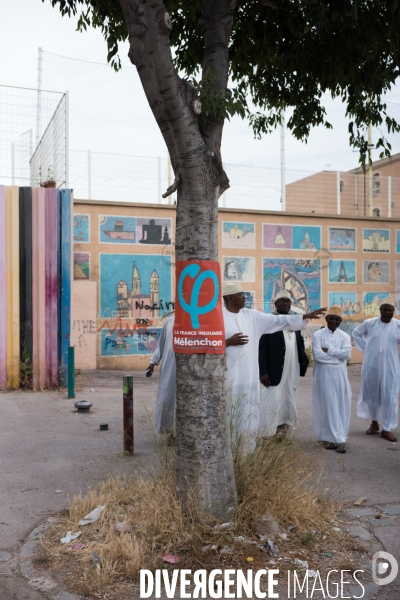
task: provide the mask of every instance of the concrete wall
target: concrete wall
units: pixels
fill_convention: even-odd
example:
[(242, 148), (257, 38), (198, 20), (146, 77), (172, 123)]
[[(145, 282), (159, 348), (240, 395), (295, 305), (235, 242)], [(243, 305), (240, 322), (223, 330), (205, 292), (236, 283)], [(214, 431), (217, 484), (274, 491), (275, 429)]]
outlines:
[(96, 369), (97, 361), (96, 352), (97, 340), (96, 317), (97, 287), (98, 285), (96, 281), (80, 280), (74, 280), (72, 300), (71, 345), (75, 346), (75, 363), (78, 368), (85, 369)]
[[(377, 230), (375, 219), (289, 213), (219, 209), (219, 253), (223, 280), (240, 280), (247, 295), (248, 306), (266, 312), (270, 312), (275, 294), (282, 288), (289, 289), (299, 308), (310, 309), (333, 304), (341, 306), (345, 314), (344, 326), (349, 333), (364, 319), (379, 314), (379, 301), (389, 294), (396, 298), (400, 307), (400, 220), (380, 218)], [(96, 368), (145, 369), (157, 342), (163, 323), (163, 317), (173, 309), (175, 283), (174, 268), (175, 207), (168, 205), (113, 203), (89, 201), (75, 201), (74, 234), (74, 298), (80, 297), (80, 303), (88, 302), (90, 308), (74, 312), (74, 321), (91, 319), (94, 292), (75, 292), (75, 288), (89, 282), (95, 283)], [(86, 368), (84, 364), (94, 365), (94, 346), (91, 341), (82, 354), (82, 362), (77, 361), (77, 367)], [(313, 331), (323, 325), (322, 321), (311, 324), (306, 331), (306, 342), (310, 344)], [(359, 362), (362, 356), (355, 349), (351, 360)]]

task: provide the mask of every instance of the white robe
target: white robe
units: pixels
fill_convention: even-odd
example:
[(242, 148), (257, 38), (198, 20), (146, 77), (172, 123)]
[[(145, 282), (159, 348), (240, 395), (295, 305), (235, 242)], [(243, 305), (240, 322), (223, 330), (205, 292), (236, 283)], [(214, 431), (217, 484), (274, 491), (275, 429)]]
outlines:
[[(343, 443), (347, 440), (350, 422), (351, 406), (351, 387), (348, 379), (346, 363), (351, 357), (351, 337), (343, 331), (338, 329), (332, 332), (328, 327), (324, 327), (313, 334), (312, 349), (314, 359), (313, 374), (313, 408), (315, 432), (318, 439), (338, 444)], [(328, 348), (328, 353), (324, 352), (321, 348)]]
[(175, 353), (173, 349), (173, 333), (174, 317), (170, 317), (165, 322), (155, 351), (150, 361), (151, 364), (157, 365), (162, 361), (160, 370), (155, 422), (156, 428), (159, 433), (165, 433), (175, 430), (176, 380), (176, 366)]
[(238, 346), (228, 346), (226, 350), (227, 370), (228, 406), (229, 416), (234, 432), (238, 435), (244, 434), (252, 436), (258, 434), (260, 405), (259, 367), (258, 363), (259, 343), (261, 335), (284, 330), (300, 330), (306, 327), (306, 321), (302, 315), (279, 315), (265, 314), (253, 309), (242, 309), (237, 313), (232, 313), (223, 307), (223, 313), (226, 339), (240, 332), (249, 337), (248, 344)]
[(353, 338), (358, 349), (365, 353), (362, 368), (362, 379), (357, 408), (357, 416), (371, 420), (382, 421), (382, 430), (390, 431), (398, 426), (398, 401), (400, 381), (400, 362), (398, 348), (400, 341), (400, 322), (395, 319), (386, 324), (382, 322), (380, 317), (364, 320), (353, 332)]
[(287, 424), (293, 428), (297, 426), (298, 416), (296, 404), (296, 395), (300, 377), (300, 367), (298, 357), (297, 339), (295, 332), (283, 331), (285, 342), (285, 356), (282, 377), (279, 385), (266, 387), (261, 385), (260, 421), (259, 426), (260, 434), (267, 437), (275, 434), (278, 425)]

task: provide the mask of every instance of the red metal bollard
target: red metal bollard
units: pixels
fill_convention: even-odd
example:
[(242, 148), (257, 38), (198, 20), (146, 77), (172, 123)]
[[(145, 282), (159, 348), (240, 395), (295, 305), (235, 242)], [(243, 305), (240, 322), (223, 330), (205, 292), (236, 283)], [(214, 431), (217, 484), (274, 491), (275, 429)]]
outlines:
[(133, 414), (133, 376), (123, 376), (123, 430), (124, 448), (124, 452), (133, 455), (134, 453), (134, 437)]

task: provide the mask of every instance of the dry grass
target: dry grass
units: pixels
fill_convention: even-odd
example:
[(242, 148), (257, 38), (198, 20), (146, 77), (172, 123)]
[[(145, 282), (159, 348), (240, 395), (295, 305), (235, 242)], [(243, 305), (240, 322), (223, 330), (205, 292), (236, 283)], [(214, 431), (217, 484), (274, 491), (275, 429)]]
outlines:
[(319, 479), (322, 472), (321, 468), (315, 461), (310, 463), (310, 456), (302, 448), (299, 442), (292, 442), (286, 439), (278, 441), (274, 438), (260, 440), (253, 454), (242, 451), (240, 440), (234, 451), (235, 472), (239, 503), (235, 518), (237, 525), (243, 530), (253, 532), (254, 524), (265, 514), (271, 514), (283, 525), (294, 525), (299, 535), (304, 535), (310, 530), (322, 530), (333, 518), (337, 508), (329, 497), (322, 493)]
[[(237, 568), (247, 567), (246, 558), (248, 554), (265, 562), (266, 554), (257, 546), (235, 541), (234, 537), (243, 536), (256, 542), (255, 525), (262, 515), (268, 513), (278, 519), (281, 525), (295, 525), (296, 529), (291, 535), (299, 546), (311, 530), (324, 531), (331, 528), (336, 506), (319, 492), (318, 465), (310, 465), (309, 457), (297, 443), (269, 439), (258, 445), (253, 454), (244, 454), (239, 444), (234, 453), (239, 505), (230, 528), (220, 530), (193, 515), (183, 515), (175, 496), (174, 448), (163, 448), (161, 471), (148, 477), (113, 477), (101, 483), (85, 497), (77, 496), (70, 502), (68, 514), (60, 514), (57, 523), (48, 531), (43, 540), (43, 550), (53, 567), (74, 572), (74, 587), (82, 593), (90, 595), (107, 588), (107, 597), (121, 597), (122, 587), (137, 580), (140, 569), (167, 568), (160, 558), (163, 553), (171, 553), (181, 557), (180, 568), (214, 568), (224, 566), (226, 560)], [(72, 552), (58, 541), (69, 530), (76, 531), (82, 529), (82, 536), (72, 543), (81, 542), (87, 544), (84, 549)], [(99, 505), (107, 506), (97, 523), (80, 527), (77, 521)], [(131, 533), (118, 533), (116, 523), (122, 521), (131, 527)], [(93, 551), (100, 557), (101, 569), (96, 570), (92, 556)], [(229, 555), (219, 553), (225, 545), (234, 549)], [(214, 544), (218, 550), (204, 552), (203, 547)]]

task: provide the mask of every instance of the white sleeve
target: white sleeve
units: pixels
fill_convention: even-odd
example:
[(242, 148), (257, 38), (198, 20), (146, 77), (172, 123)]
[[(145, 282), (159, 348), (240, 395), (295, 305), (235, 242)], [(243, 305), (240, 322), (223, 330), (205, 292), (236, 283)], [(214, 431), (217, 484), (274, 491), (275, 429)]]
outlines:
[(351, 346), (351, 340), (350, 336), (343, 337), (341, 347), (340, 349), (334, 348), (329, 348), (327, 353), (330, 356), (346, 361), (350, 359), (352, 347)]
[(258, 313), (259, 331), (260, 336), (267, 333), (274, 333), (278, 331), (289, 330), (295, 331), (300, 330), (306, 327), (306, 319), (303, 319), (303, 315), (275, 315), (262, 313), (258, 311), (253, 311)]
[(161, 332), (159, 340), (158, 340), (156, 349), (151, 359), (150, 358), (150, 363), (153, 364), (158, 365), (162, 359), (165, 345), (166, 337), (166, 327), (167, 323), (165, 323)]
[(323, 363), (332, 364), (339, 364), (339, 358), (330, 355), (322, 350), (320, 335), (314, 334), (312, 341), (312, 350), (313, 356), (315, 361)]
[(355, 328), (352, 333), (352, 336), (354, 340), (356, 346), (360, 351), (364, 352), (365, 350), (366, 343), (363, 337), (368, 331), (368, 320), (365, 320), (365, 321)]

